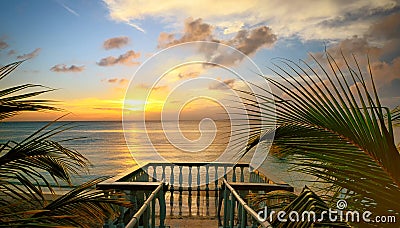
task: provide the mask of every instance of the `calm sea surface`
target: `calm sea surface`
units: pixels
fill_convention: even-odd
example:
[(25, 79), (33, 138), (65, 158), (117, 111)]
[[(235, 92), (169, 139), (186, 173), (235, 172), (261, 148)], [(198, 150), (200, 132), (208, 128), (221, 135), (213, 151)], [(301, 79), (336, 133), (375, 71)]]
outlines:
[[(226, 136), (230, 131), (229, 122), (221, 121), (216, 122), (218, 131), (212, 144), (205, 147), (204, 142), (200, 141), (189, 145), (171, 145), (165, 135), (161, 122), (150, 122), (146, 123), (146, 129), (137, 122), (129, 122), (122, 126), (121, 122), (71, 122), (73, 128), (63, 132), (53, 137), (55, 141), (72, 138), (81, 138), (61, 143), (66, 147), (77, 150), (88, 158), (92, 164), (89, 174), (84, 174), (74, 180), (76, 184), (101, 176), (112, 176), (131, 168), (137, 164), (133, 157), (141, 161), (152, 160), (151, 153), (154, 149), (148, 144), (150, 139), (151, 144), (162, 157), (170, 161), (179, 162), (208, 162), (215, 161), (226, 148), (228, 138)], [(0, 142), (3, 143), (12, 140), (19, 142), (47, 124), (46, 122), (2, 122), (0, 125)], [(273, 158), (270, 155), (267, 160), (260, 169), (268, 175), (268, 173), (286, 181), (291, 181), (292, 177), (285, 171), (287, 167), (275, 163)], [(182, 121), (180, 125), (180, 131), (184, 137), (190, 140), (197, 140), (201, 135), (199, 128), (199, 121)], [(215, 133), (215, 129), (206, 127), (201, 129), (203, 135)], [(164, 122), (164, 129), (168, 129), (172, 135), (177, 132), (168, 127), (169, 122)], [(199, 152), (185, 152), (182, 148), (190, 148)], [(58, 122), (55, 126), (66, 123), (67, 122)], [(127, 132), (125, 140), (123, 128)]]

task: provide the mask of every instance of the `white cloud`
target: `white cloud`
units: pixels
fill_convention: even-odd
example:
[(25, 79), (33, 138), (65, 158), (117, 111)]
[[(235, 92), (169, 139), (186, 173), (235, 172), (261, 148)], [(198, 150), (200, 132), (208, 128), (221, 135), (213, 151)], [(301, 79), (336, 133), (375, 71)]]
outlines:
[(180, 26), (183, 20), (189, 17), (198, 18), (202, 18), (206, 22), (215, 26), (225, 33), (234, 33), (246, 27), (250, 27), (262, 24), (265, 24), (272, 28), (279, 36), (286, 37), (296, 35), (306, 40), (313, 39), (339, 39), (346, 38), (356, 35), (361, 35), (365, 33), (372, 21), (396, 7), (396, 1), (388, 0), (383, 0), (379, 1), (371, 0), (339, 1), (334, 0), (324, 1), (292, 1), (286, 4), (279, 0), (257, 1), (251, 0), (237, 1), (233, 3), (231, 0), (216, 1), (214, 0), (206, 0), (198, 2), (174, 0), (166, 1), (113, 0), (104, 0), (109, 10), (111, 19), (129, 24), (140, 30), (146, 29), (139, 26), (139, 22), (148, 18), (157, 19), (170, 25)]

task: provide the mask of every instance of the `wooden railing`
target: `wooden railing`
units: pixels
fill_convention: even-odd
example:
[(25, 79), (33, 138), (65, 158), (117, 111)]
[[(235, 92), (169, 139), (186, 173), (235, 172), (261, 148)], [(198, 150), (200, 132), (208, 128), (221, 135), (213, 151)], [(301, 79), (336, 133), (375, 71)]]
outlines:
[[(162, 182), (102, 182), (97, 185), (98, 188), (104, 190), (113, 190), (119, 192), (124, 193), (134, 205), (134, 208), (128, 208), (120, 207), (120, 217), (115, 221), (107, 220), (103, 225), (104, 228), (140, 227), (156, 227), (156, 219), (159, 215), (159, 220), (157, 227), (164, 227), (164, 222), (166, 215), (165, 195), (164, 195), (167, 185)], [(138, 224), (140, 220), (142, 224)], [(158, 212), (158, 215), (155, 213)]]
[[(124, 192), (131, 201), (137, 206), (134, 210), (125, 208), (121, 208), (121, 215), (117, 221), (106, 221), (105, 227), (113, 228), (116, 223), (120, 227), (124, 227), (128, 224), (136, 224), (139, 217), (147, 221), (142, 224), (147, 224), (156, 225), (152, 221), (148, 222), (149, 211), (151, 211), (151, 219), (160, 218), (159, 226), (163, 225), (166, 214), (165, 212), (166, 204), (164, 194), (169, 193), (169, 198), (170, 216), (193, 216), (192, 211), (192, 207), (197, 208), (196, 216), (200, 216), (199, 210), (200, 206), (200, 198), (205, 196), (205, 214), (201, 215), (220, 219), (220, 214), (224, 197), (223, 193), (225, 188), (221, 188), (224, 179), (229, 180), (231, 184), (238, 183), (257, 183), (272, 184), (274, 182), (256, 170), (254, 170), (246, 163), (230, 164), (232, 163), (200, 163), (148, 163), (141, 167), (137, 166), (132, 169), (98, 184), (99, 189), (105, 189)], [(183, 211), (184, 198), (187, 203), (187, 207), (188, 211)], [(154, 199), (158, 199), (158, 205), (159, 209), (155, 206), (156, 200)], [(193, 206), (193, 195), (197, 197)], [(158, 190), (163, 182), (162, 191)], [(214, 205), (210, 205), (210, 201), (214, 201)], [(178, 201), (176, 206), (176, 196)], [(214, 211), (209, 209), (214, 207)]]
[[(158, 187), (154, 190), (146, 200), (140, 209), (134, 215), (126, 226), (126, 228), (133, 228), (138, 227), (140, 218), (143, 217), (143, 224), (145, 228), (150, 227), (154, 228), (155, 226), (156, 228), (156, 220), (155, 222), (156, 214), (156, 197), (160, 199), (159, 201), (160, 205), (160, 209), (162, 209), (160, 213), (160, 220), (159, 227), (164, 227), (164, 221), (166, 213), (165, 210), (165, 205), (164, 194), (163, 190), (164, 184), (160, 183)], [(150, 213), (151, 210), (151, 215)]]
[[(223, 194), (224, 206), (223, 227), (248, 227), (249, 225), (252, 227), (271, 227), (268, 221), (264, 221), (259, 218), (257, 212), (250, 207), (244, 199), (246, 195), (249, 191), (257, 192), (258, 191), (268, 192), (276, 190), (284, 190), (292, 192), (295, 190), (290, 185), (284, 184), (256, 183), (229, 183), (225, 178), (223, 181), (224, 196)], [(219, 225), (222, 225), (219, 218)]]

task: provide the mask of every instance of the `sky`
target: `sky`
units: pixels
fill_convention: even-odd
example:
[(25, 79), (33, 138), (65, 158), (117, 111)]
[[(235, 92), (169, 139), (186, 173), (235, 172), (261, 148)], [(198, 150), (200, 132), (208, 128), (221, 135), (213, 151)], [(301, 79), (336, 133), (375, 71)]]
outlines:
[[(278, 0), (252, 1), (162, 1), (106, 0), (102, 1), (42, 0), (37, 1), (5, 0), (0, 3), (3, 10), (0, 22), (0, 66), (19, 60), (27, 59), (16, 71), (1, 81), (1, 88), (26, 83), (34, 83), (57, 89), (39, 98), (56, 100), (56, 105), (66, 111), (55, 112), (24, 113), (9, 119), (14, 121), (52, 120), (68, 112), (67, 120), (120, 120), (123, 113), (134, 121), (144, 118), (155, 119), (181, 117), (187, 119), (203, 118), (206, 113), (217, 117), (228, 106), (226, 99), (234, 89), (243, 88), (243, 82), (231, 72), (238, 72), (247, 80), (259, 83), (257, 73), (272, 75), (268, 68), (275, 57), (282, 57), (296, 61), (300, 59), (310, 60), (309, 53), (318, 56), (326, 49), (335, 55), (341, 50), (347, 55), (355, 54), (363, 65), (368, 53), (378, 91), (383, 103), (392, 108), (400, 104), (400, 10), (398, 1), (383, 0), (379, 1), (358, 0), (350, 1), (291, 1), (287, 3)], [(220, 45), (214, 50), (210, 43), (196, 43), (185, 46), (190, 41), (216, 42)], [(218, 64), (206, 66), (205, 62)], [(167, 113), (162, 117), (161, 112)]]

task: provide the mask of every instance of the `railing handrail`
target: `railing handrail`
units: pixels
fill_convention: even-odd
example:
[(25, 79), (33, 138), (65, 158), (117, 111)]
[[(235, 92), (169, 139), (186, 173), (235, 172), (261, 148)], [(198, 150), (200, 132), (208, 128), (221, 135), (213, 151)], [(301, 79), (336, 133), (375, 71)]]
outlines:
[(157, 188), (162, 182), (102, 182), (97, 184), (97, 187), (102, 190), (114, 189), (123, 190), (153, 190)]
[(122, 180), (130, 179), (128, 178), (136, 174), (136, 172), (141, 171), (146, 168), (149, 167), (156, 165), (159, 166), (173, 166), (171, 165), (178, 166), (191, 166), (193, 167), (209, 165), (210, 166), (218, 166), (222, 167), (226, 166), (226, 167), (230, 166), (235, 167), (250, 167), (249, 163), (238, 163), (216, 162), (165, 162), (148, 162), (150, 163), (145, 163), (141, 166), (139, 165), (135, 165), (135, 167), (134, 167), (116, 175), (116, 176), (110, 178), (100, 183), (107, 183), (122, 182)]
[(279, 184), (259, 183), (252, 183), (236, 182), (232, 182), (231, 181), (230, 186), (236, 190), (243, 190), (262, 191), (268, 191), (281, 190), (285, 190), (291, 192), (293, 192), (295, 188), (288, 184)]
[(236, 191), (228, 182), (224, 177), (223, 182), (226, 188), (228, 188), (231, 193), (247, 212), (249, 214), (261, 225), (264, 227), (271, 227), (271, 224), (267, 221), (261, 221), (258, 216), (258, 213), (253, 210), (240, 196)]
[(134, 215), (125, 227), (126, 228), (132, 228), (136, 225), (140, 218), (144, 213), (150, 205), (152, 201), (159, 193), (163, 188), (164, 184), (165, 183), (160, 183), (157, 188), (153, 191), (140, 208)]

